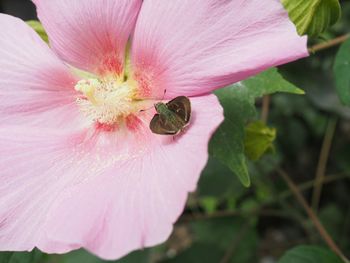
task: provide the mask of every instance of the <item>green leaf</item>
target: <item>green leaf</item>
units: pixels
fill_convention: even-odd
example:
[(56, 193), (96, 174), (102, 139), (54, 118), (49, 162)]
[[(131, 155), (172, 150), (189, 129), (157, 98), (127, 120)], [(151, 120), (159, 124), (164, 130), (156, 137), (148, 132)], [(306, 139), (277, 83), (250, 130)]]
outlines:
[(0, 255), (0, 263), (6, 263), (10, 262), (10, 260), (12, 256), (15, 253), (11, 252), (1, 252)]
[(199, 198), (214, 197), (220, 200), (229, 197), (235, 199), (239, 198), (245, 192), (245, 188), (232, 176), (232, 171), (226, 166), (215, 158), (210, 157), (206, 166), (202, 173), (198, 186), (198, 194)]
[(31, 21), (27, 21), (27, 24), (34, 29), (43, 40), (47, 43), (49, 42), (48, 36), (44, 28), (40, 22), (35, 20), (29, 20)]
[(0, 263), (35, 263), (39, 262), (43, 259), (45, 255), (38, 250), (35, 250), (31, 252), (4, 252), (0, 253)]
[(245, 149), (245, 153), (249, 159), (256, 161), (261, 158), (263, 154), (270, 150), (274, 150), (273, 143), (276, 138), (276, 129), (267, 127), (267, 125), (260, 121), (256, 121), (249, 124), (245, 129), (246, 134), (244, 143)]
[(279, 263), (343, 263), (343, 261), (339, 258), (332, 252), (327, 249), (319, 247), (313, 246), (298, 246), (288, 251), (278, 262)]
[(341, 9), (340, 5), (339, 0), (281, 0), (287, 10), (292, 21), (293, 21), (297, 28), (298, 33), (301, 35), (317, 36), (324, 32), (327, 28), (336, 23), (339, 19), (341, 15)]
[(234, 87), (245, 86), (247, 90), (250, 101), (254, 103), (255, 99), (263, 96), (269, 94), (273, 94), (278, 92), (291, 93), (291, 94), (304, 95), (305, 92), (283, 78), (276, 68), (272, 68), (265, 71), (255, 76), (234, 85)]
[(350, 106), (350, 38), (344, 43), (343, 43), (336, 57), (334, 68), (334, 72), (336, 81), (336, 90), (337, 88), (338, 95), (343, 104)]
[(243, 143), (244, 137), (244, 127), (245, 119), (253, 113), (247, 112), (252, 110), (248, 102), (240, 99), (238, 95), (242, 91), (231, 87), (225, 89), (219, 90), (216, 94), (219, 98), (222, 105), (225, 111), (225, 119), (224, 121), (217, 130), (210, 142), (209, 149), (210, 153), (224, 164), (228, 166), (232, 172), (236, 174), (243, 185), (247, 187), (250, 186), (250, 180), (246, 160), (244, 153), (244, 147)]
[(244, 186), (250, 187), (250, 180), (244, 146), (245, 130), (245, 126), (248, 121), (253, 120), (256, 116), (255, 103), (255, 99), (261, 97), (266, 94), (270, 94), (278, 92), (284, 92), (298, 94), (304, 94), (304, 92), (285, 80), (278, 72), (277, 69), (273, 68), (251, 78), (215, 92), (219, 99), (221, 104), (224, 108), (225, 120), (215, 133), (210, 143), (209, 148), (210, 154), (229, 167), (232, 172), (237, 175)]
[(54, 262), (69, 263), (83, 262), (86, 263), (109, 263), (113, 262), (118, 263), (145, 263), (149, 262), (150, 253), (149, 249), (142, 250), (138, 251), (135, 251), (120, 259), (115, 261), (111, 261), (103, 260), (94, 255), (93, 255), (86, 251), (82, 249), (80, 249), (61, 256), (62, 258), (61, 260), (57, 260)]

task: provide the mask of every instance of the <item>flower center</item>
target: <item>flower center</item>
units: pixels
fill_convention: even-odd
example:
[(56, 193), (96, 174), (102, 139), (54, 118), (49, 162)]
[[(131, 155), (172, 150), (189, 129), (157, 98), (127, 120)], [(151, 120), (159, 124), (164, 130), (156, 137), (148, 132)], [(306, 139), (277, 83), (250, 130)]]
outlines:
[(142, 108), (141, 103), (142, 101), (136, 98), (137, 94), (135, 86), (129, 81), (122, 81), (118, 79), (101, 79), (84, 79), (79, 81), (74, 88), (84, 95), (77, 99), (77, 103), (84, 115), (86, 115), (91, 121), (103, 124), (113, 125), (123, 120), (132, 113), (138, 112)]

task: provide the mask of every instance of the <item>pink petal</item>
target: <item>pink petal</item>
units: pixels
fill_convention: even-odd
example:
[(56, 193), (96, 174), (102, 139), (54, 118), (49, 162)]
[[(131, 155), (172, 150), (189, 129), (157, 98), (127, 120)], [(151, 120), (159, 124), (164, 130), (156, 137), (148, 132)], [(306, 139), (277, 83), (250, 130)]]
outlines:
[(136, 67), (135, 74), (141, 85), (145, 96), (161, 96), (166, 89), (168, 97), (173, 97), (177, 95), (200, 95), (244, 79), (268, 68), (295, 60), (308, 55), (305, 37), (299, 37), (294, 26), (288, 17), (279, 0), (233, 0), (229, 1), (207, 0), (193, 0), (189, 1), (177, 0), (166, 1), (162, 0), (145, 0), (139, 15), (133, 39), (132, 55), (133, 63)]
[(40, 123), (45, 126), (60, 127), (64, 126), (73, 115), (78, 113), (75, 103), (75, 96), (74, 85), (76, 81), (65, 66), (33, 30), (22, 21), (16, 18), (2, 14), (0, 14), (0, 115), (1, 125), (19, 123), (23, 125), (32, 125)]
[(33, 0), (37, 7), (38, 15), (46, 30), (49, 36), (50, 44), (60, 57), (76, 67), (96, 73), (101, 73), (112, 72), (120, 74), (123, 69), (125, 48), (130, 34), (133, 29), (142, 1), (140, 0), (77, 0)]
[(48, 253), (62, 253), (82, 246), (105, 259), (116, 259), (136, 249), (161, 243), (166, 240), (172, 230), (172, 226), (183, 210), (188, 192), (194, 190), (201, 171), (205, 165), (208, 155), (207, 146), (211, 135), (223, 119), (222, 109), (214, 95), (191, 99), (193, 110), (193, 117), (187, 131), (177, 137), (155, 135), (150, 132), (148, 125), (153, 112), (149, 111), (142, 113), (141, 119), (135, 117), (130, 119), (129, 130), (114, 132), (106, 132), (102, 130), (86, 131), (68, 136), (59, 131), (37, 130), (9, 127), (0, 130), (0, 170), (0, 179), (2, 183), (0, 187), (0, 250), (28, 250), (36, 246)]

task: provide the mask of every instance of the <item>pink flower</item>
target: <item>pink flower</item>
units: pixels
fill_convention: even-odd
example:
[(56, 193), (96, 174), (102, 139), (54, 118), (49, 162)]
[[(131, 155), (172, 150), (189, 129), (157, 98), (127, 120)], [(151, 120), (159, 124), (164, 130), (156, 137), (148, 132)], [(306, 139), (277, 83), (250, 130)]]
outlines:
[[(298, 36), (295, 29), (278, 0), (117, 0), (35, 0), (39, 16), (49, 36), (51, 49), (23, 22), (11, 16), (0, 14), (0, 119), (0, 250), (30, 250), (36, 247), (48, 253), (63, 253), (83, 247), (105, 259), (118, 258), (136, 249), (161, 243), (167, 239), (172, 230), (172, 226), (183, 210), (188, 192), (195, 190), (197, 180), (208, 158), (207, 147), (210, 137), (223, 119), (223, 111), (212, 91), (223, 86), (239, 81), (270, 67), (291, 61), (307, 55), (306, 39)], [(166, 100), (181, 95), (190, 96), (193, 116), (189, 129), (176, 139), (151, 133), (149, 125), (155, 109), (143, 111), (162, 99), (166, 89)], [(126, 48), (129, 39), (131, 44), (130, 60), (126, 59)], [(76, 68), (92, 73), (76, 74)]]

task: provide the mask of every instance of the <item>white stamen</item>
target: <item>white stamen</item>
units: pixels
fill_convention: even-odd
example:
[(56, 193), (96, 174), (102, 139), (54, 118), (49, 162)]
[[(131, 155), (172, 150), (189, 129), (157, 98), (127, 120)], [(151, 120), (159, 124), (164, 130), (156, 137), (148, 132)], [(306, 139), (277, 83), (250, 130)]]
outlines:
[(82, 112), (91, 120), (106, 124), (113, 124), (117, 122), (121, 119), (138, 110), (136, 108), (137, 103), (135, 101), (135, 88), (127, 82), (123, 82), (115, 79), (102, 81), (97, 79), (87, 79), (79, 81), (74, 88), (85, 96), (84, 98), (78, 98), (77, 102), (80, 107)]

